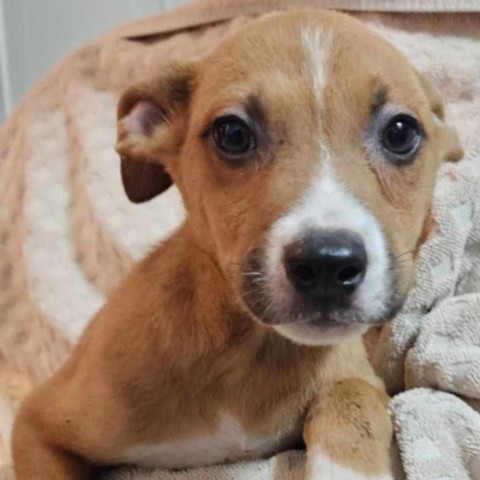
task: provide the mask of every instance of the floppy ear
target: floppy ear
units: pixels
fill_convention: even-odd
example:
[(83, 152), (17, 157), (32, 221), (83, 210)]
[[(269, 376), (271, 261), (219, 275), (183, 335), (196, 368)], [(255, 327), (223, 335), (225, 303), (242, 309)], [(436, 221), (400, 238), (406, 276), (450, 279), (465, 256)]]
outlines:
[(128, 89), (121, 97), (118, 108), (117, 139), (116, 149), (121, 158), (121, 173), (123, 185), (128, 198), (133, 202), (140, 203), (150, 200), (170, 187), (173, 183), (170, 173), (172, 159), (179, 151), (184, 139), (187, 120), (188, 104), (190, 99), (193, 80), (193, 70), (191, 66), (184, 65), (171, 68), (159, 78), (138, 84)]
[(439, 90), (428, 78), (421, 73), (417, 71), (417, 75), (429, 102), (431, 110), (438, 120), (441, 125), (441, 140), (442, 144), (441, 149), (443, 153), (444, 160), (454, 162), (459, 161), (463, 156), (463, 148), (462, 148), (456, 131), (445, 123), (445, 112), (443, 99)]

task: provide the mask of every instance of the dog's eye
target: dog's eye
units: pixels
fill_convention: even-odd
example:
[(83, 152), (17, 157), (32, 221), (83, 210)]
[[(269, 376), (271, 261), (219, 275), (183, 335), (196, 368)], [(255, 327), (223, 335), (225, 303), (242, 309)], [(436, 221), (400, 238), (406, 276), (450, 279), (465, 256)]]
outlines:
[(253, 150), (256, 146), (254, 135), (250, 128), (244, 120), (234, 115), (228, 115), (215, 120), (212, 127), (212, 135), (215, 145), (221, 152), (230, 157), (236, 157), (244, 155)]
[(418, 122), (413, 117), (403, 114), (394, 116), (387, 124), (383, 131), (381, 140), (383, 149), (390, 155), (394, 161), (403, 162), (408, 162), (418, 150), (421, 143), (422, 138)]

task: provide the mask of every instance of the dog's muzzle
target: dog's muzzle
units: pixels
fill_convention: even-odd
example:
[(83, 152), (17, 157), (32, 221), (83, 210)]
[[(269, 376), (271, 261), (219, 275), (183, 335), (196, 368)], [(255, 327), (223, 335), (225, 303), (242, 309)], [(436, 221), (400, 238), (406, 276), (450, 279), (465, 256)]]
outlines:
[[(294, 241), (284, 243), (275, 261), (268, 257), (268, 250), (261, 248), (252, 251), (243, 267), (243, 300), (258, 320), (294, 337), (296, 332), (305, 331), (310, 335), (332, 338), (332, 331), (336, 340), (363, 333), (372, 325), (377, 325), (387, 321), (400, 304), (396, 296), (396, 286), (395, 269), (387, 254), (387, 265), (380, 264), (371, 261), (369, 251), (362, 236), (354, 231), (346, 229), (317, 229), (304, 230)], [(389, 271), (388, 278), (377, 274), (385, 270)], [(320, 342), (317, 337), (314, 343)]]

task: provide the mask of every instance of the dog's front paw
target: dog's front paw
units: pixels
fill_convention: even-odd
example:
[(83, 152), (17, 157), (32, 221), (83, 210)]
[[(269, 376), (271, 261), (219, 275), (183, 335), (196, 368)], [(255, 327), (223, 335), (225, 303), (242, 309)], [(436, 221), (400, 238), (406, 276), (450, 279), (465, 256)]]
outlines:
[(306, 480), (395, 480), (392, 474), (388, 472), (377, 474), (364, 472), (359, 467), (358, 471), (354, 466), (343, 465), (330, 459), (324, 454), (317, 451), (311, 457), (307, 471)]

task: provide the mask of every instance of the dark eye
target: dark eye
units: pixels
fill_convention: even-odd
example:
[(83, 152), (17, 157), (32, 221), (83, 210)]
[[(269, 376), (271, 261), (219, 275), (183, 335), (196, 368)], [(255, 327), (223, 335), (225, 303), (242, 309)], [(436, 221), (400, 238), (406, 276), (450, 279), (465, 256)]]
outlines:
[(396, 160), (409, 161), (419, 148), (422, 138), (418, 122), (413, 118), (407, 115), (397, 115), (389, 121), (382, 134), (382, 146), (386, 151), (394, 156)]
[(221, 117), (214, 121), (212, 128), (212, 136), (216, 146), (221, 152), (228, 156), (233, 157), (245, 155), (256, 148), (256, 142), (252, 130), (244, 120), (234, 115)]

